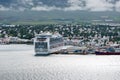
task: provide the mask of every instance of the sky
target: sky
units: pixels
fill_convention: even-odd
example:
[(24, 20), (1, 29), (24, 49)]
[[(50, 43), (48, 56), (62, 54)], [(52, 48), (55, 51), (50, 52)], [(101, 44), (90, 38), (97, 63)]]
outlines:
[(0, 0), (0, 11), (5, 11), (14, 10), (23, 11), (27, 10), (38, 11), (47, 11), (56, 10), (71, 11), (82, 10), (97, 11), (112, 11), (116, 10), (116, 11), (120, 12), (120, 0)]

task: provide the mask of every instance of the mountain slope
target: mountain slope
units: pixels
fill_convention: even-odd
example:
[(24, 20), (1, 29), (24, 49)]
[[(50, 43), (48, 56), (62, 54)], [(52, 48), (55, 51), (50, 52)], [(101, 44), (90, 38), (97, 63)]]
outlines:
[(28, 11), (22, 12), (4, 11), (6, 12), (1, 12), (0, 17), (0, 22), (8, 22), (12, 23), (19, 22), (90, 22), (94, 20), (98, 20), (102, 21), (107, 20), (112, 20), (112, 22), (120, 22), (120, 16), (119, 12), (97, 12), (81, 11), (73, 11), (75, 12), (71, 11), (39, 11), (41, 12), (37, 11)]

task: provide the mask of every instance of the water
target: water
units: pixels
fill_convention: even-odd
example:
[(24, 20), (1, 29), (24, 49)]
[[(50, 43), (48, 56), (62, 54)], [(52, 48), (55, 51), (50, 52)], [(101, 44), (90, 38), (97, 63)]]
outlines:
[[(0, 80), (120, 80), (120, 56), (105, 56), (87, 55), (52, 55), (44, 57), (40, 56), (34, 56), (34, 50), (33, 46), (29, 45), (7, 45), (2, 48), (3, 46), (0, 45)], [(10, 46), (14, 46), (15, 47), (10, 47)]]

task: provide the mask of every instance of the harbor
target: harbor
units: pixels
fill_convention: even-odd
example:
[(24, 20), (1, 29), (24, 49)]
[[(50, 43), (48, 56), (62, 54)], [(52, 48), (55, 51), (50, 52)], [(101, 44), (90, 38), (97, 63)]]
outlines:
[(95, 39), (93, 39), (89, 42), (88, 42), (89, 44), (86, 43), (86, 45), (83, 41), (81, 44), (81, 42), (78, 37), (78, 40), (77, 38), (73, 39), (74, 38), (68, 39), (66, 39), (61, 35), (57, 32), (53, 33), (47, 32), (41, 32), (40, 34), (36, 34), (35, 38), (34, 39), (34, 43), (35, 55), (44, 55), (55, 54), (53, 53), (57, 54), (61, 54), (59, 53), (64, 54), (85, 54), (83, 55), (89, 54), (104, 55), (120, 55), (120, 44), (107, 42), (106, 41), (106, 44), (104, 40), (108, 40), (104, 37), (103, 39), (98, 40), (98, 43), (95, 42)]
[[(58, 54), (71, 55), (120, 55), (120, 49), (118, 45), (116, 46), (118, 47), (114, 46), (110, 47), (110, 46), (105, 47), (104, 45), (104, 47), (94, 48), (90, 48), (83, 46), (82, 47), (70, 45), (66, 45), (64, 46), (58, 50), (54, 51), (56, 52), (50, 53), (50, 55), (55, 54), (60, 55)], [(25, 44), (8, 44), (10, 45), (6, 44), (7, 45), (3, 44), (5, 45), (0, 45), (0, 51), (4, 51), (2, 52), (7, 51), (16, 51), (20, 52), (18, 51), (31, 50), (29, 48), (30, 46), (32, 51), (33, 49), (33, 55), (39, 56), (41, 55), (36, 55), (35, 51), (34, 47), (35, 49), (34, 45), (29, 44), (31, 45)], [(116, 50), (117, 53), (116, 54), (114, 50)], [(112, 47), (117, 47), (115, 49)], [(27, 48), (22, 47), (24, 46)], [(108, 53), (107, 51), (108, 49)], [(100, 52), (101, 50), (101, 54)], [(111, 50), (111, 54), (110, 52)]]
[[(95, 24), (92, 23), (88, 24), (58, 24), (48, 25), (50, 24), (42, 25), (13, 25), (1, 24), (0, 27), (0, 45), (4, 45), (19, 44), (25, 44), (34, 45), (35, 54), (43, 53), (44, 52), (46, 54), (82, 54), (86, 55), (89, 54), (95, 54), (99, 55), (99, 54), (103, 55), (106, 54), (111, 55), (115, 54), (119, 55), (120, 53), (120, 29), (119, 25), (113, 24), (111, 25), (110, 23), (106, 24)], [(43, 34), (41, 35), (42, 37), (39, 36), (42, 33), (41, 32), (46, 33), (44, 32), (48, 32), (51, 34), (47, 35)], [(37, 33), (38, 35), (38, 40), (36, 35)], [(68, 48), (63, 48), (66, 46)]]

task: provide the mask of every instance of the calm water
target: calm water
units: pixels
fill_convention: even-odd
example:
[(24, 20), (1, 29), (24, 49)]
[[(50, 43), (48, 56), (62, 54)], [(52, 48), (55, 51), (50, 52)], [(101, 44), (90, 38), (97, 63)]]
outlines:
[(1, 46), (0, 44), (0, 80), (120, 80), (120, 56), (105, 56), (87, 55), (52, 55), (44, 57), (35, 57), (34, 54), (33, 46), (29, 45), (7, 45)]

